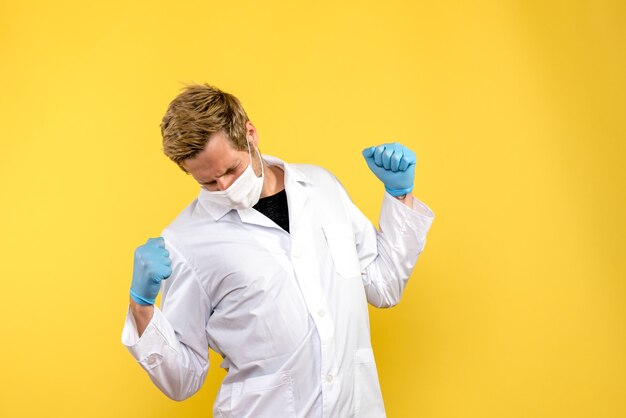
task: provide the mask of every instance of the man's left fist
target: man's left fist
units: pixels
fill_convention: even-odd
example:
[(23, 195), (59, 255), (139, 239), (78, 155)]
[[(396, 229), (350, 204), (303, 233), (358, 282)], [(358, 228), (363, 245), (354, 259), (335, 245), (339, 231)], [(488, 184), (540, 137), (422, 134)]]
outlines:
[(383, 183), (387, 192), (393, 196), (399, 196), (407, 194), (413, 190), (414, 174), (416, 159), (415, 153), (399, 143), (389, 143), (365, 148), (362, 153), (370, 169)]

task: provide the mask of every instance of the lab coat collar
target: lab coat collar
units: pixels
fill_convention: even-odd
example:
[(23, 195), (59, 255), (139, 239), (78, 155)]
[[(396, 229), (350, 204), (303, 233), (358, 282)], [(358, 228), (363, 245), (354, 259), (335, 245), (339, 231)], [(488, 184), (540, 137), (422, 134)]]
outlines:
[[(256, 210), (252, 208), (246, 209), (233, 209), (227, 206), (215, 202), (207, 198), (207, 191), (201, 187), (198, 197), (199, 204), (217, 221), (232, 210), (237, 211), (242, 221), (252, 223), (266, 224), (269, 222), (268, 226), (273, 226), (275, 225), (264, 216), (260, 217), (256, 217)], [(282, 167), (285, 174), (284, 179), (286, 188), (289, 189), (291, 185), (300, 188), (307, 184), (313, 184), (313, 181), (299, 168), (271, 155), (263, 155), (262, 157), (268, 165), (277, 165)]]

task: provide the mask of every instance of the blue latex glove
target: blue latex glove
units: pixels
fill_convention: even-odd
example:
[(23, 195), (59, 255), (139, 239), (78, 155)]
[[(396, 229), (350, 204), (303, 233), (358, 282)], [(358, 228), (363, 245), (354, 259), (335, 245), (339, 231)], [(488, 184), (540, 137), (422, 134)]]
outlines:
[(134, 267), (130, 294), (133, 300), (142, 305), (153, 305), (160, 289), (161, 281), (168, 278), (172, 274), (171, 263), (169, 257), (169, 253), (165, 247), (164, 238), (160, 237), (156, 238), (149, 238), (146, 243), (140, 246), (135, 250), (134, 257)]
[(407, 194), (413, 190), (414, 176), (416, 157), (414, 152), (399, 143), (387, 143), (382, 145), (365, 148), (362, 153), (370, 169), (383, 183), (387, 192), (393, 196), (399, 196)]

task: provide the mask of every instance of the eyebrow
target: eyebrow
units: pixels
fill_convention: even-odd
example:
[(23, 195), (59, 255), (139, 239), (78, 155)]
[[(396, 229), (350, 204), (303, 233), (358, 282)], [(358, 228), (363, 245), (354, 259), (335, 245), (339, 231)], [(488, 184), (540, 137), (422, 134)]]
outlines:
[(204, 184), (210, 183), (216, 179), (217, 178), (221, 177), (226, 174), (234, 170), (240, 163), (240, 161), (237, 161), (234, 165), (229, 168), (223, 173), (220, 175), (219, 175), (212, 180), (206, 181), (199, 181), (199, 183)]

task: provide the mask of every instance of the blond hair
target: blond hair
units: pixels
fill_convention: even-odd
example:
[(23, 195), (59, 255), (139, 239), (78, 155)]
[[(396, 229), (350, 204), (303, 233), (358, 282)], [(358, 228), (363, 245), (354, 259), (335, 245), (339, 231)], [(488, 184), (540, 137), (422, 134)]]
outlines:
[(163, 141), (163, 152), (185, 172), (182, 162), (186, 159), (194, 157), (204, 149), (211, 135), (222, 130), (236, 150), (247, 150), (246, 123), (249, 119), (239, 100), (234, 96), (206, 83), (200, 84), (187, 85), (183, 90), (169, 105), (160, 125)]

